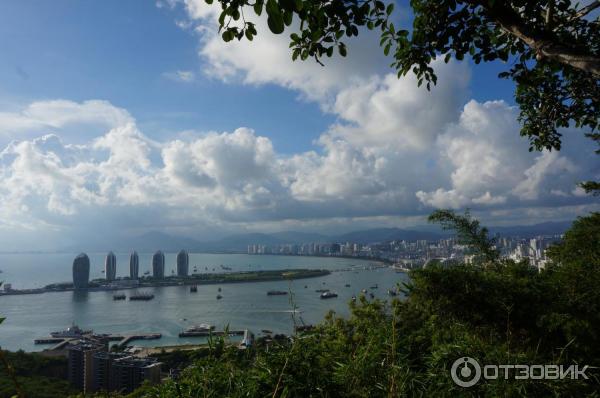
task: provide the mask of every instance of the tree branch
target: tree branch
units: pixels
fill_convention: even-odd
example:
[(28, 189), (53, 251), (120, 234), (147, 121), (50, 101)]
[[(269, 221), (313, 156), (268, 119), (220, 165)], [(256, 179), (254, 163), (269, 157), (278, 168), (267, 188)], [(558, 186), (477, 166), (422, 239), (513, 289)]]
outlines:
[(576, 13), (570, 20), (573, 20), (581, 18), (588, 14), (594, 10), (600, 7), (600, 1), (594, 1), (594, 2), (583, 8)]
[[(506, 32), (515, 36), (521, 40), (531, 48), (536, 51), (539, 57), (544, 57), (562, 64), (567, 65), (594, 75), (600, 77), (600, 56), (574, 48), (570, 45), (559, 42), (555, 37), (545, 32), (539, 32), (533, 31), (513, 9), (500, 2), (496, 1), (490, 6), (489, 2), (485, 1), (471, 1), (472, 4), (481, 6), (486, 10), (489, 17), (497, 22), (500, 27)], [(600, 0), (588, 6), (600, 7)]]

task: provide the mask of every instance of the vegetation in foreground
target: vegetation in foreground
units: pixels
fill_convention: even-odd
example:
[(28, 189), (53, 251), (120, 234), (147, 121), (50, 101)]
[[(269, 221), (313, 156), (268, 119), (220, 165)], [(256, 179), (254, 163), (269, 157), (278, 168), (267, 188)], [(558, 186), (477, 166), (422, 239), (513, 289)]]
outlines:
[[(71, 394), (78, 393), (76, 389), (72, 388), (66, 380), (67, 364), (66, 358), (62, 357), (50, 358), (34, 353), (26, 353), (22, 351), (14, 352), (2, 351), (3, 362), (11, 367), (11, 375), (5, 365), (0, 367), (0, 397), (16, 397), (21, 396), (25, 397), (46, 398), (65, 397)], [(15, 384), (15, 378), (18, 385), (18, 390)]]
[(388, 303), (363, 297), (351, 304), (352, 316), (345, 320), (331, 314), (315, 329), (288, 340), (260, 341), (253, 349), (243, 350), (229, 347), (218, 339), (205, 355), (183, 371), (180, 378), (155, 387), (147, 386), (131, 395), (137, 397), (361, 397), (437, 396), (597, 396), (600, 386), (597, 369), (587, 370), (588, 380), (528, 380), (500, 379), (483, 381), (468, 389), (459, 387), (451, 380), (450, 367), (457, 358), (468, 356), (475, 358), (482, 364), (573, 364), (597, 366), (600, 361), (600, 213), (593, 213), (576, 221), (561, 243), (549, 250), (553, 263), (540, 273), (527, 264), (498, 259), (485, 230), (468, 216), (460, 216), (448, 211), (438, 211), (431, 216), (432, 220), (457, 229), (462, 240), (471, 245), (478, 259), (477, 265), (434, 265), (411, 273), (411, 282), (403, 287), (407, 298)]

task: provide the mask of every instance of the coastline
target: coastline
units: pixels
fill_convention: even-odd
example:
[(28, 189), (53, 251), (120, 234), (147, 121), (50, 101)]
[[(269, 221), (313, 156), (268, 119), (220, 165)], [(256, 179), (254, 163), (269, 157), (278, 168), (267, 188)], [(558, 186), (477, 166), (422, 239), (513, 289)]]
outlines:
[[(90, 282), (98, 286), (91, 286), (84, 289), (75, 289), (71, 283), (60, 283), (48, 285), (42, 288), (32, 289), (17, 289), (0, 292), (0, 296), (38, 294), (73, 291), (82, 292), (99, 292), (148, 288), (178, 286), (223, 284), (250, 283), (268, 281), (293, 280), (311, 278), (329, 275), (332, 271), (324, 270), (300, 269), (284, 269), (280, 270), (258, 271), (247, 271), (224, 273), (194, 274), (186, 277), (174, 276), (165, 276), (164, 279), (156, 279), (152, 277), (143, 277), (137, 280), (125, 279), (118, 279), (116, 284), (112, 283), (106, 284), (106, 280), (93, 280)], [(127, 282), (139, 281), (135, 284)], [(119, 282), (128, 284), (118, 284)]]

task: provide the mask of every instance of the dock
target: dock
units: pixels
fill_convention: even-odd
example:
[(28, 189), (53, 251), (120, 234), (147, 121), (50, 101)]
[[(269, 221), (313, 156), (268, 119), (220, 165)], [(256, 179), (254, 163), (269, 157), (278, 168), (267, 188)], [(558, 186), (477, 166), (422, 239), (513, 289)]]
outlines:
[(57, 338), (52, 337), (36, 339), (34, 341), (35, 344), (53, 344), (53, 346), (47, 349), (48, 351), (61, 349), (72, 341), (77, 341), (83, 339), (90, 338), (103, 339), (109, 341), (115, 341), (117, 346), (124, 347), (129, 343), (136, 340), (153, 340), (160, 339), (163, 335), (160, 333), (137, 333), (135, 334), (127, 334), (123, 335), (119, 334), (87, 334), (79, 337)]
[(202, 331), (188, 332), (184, 331), (179, 333), (179, 337), (197, 337), (218, 336), (222, 336), (226, 335), (231, 336), (243, 336), (246, 330), (231, 330), (226, 332), (224, 331)]

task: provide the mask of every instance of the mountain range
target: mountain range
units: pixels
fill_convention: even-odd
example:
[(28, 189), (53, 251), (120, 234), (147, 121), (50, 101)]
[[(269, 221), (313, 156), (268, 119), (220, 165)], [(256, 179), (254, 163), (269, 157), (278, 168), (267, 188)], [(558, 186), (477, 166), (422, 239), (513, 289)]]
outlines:
[[(355, 231), (336, 235), (326, 235), (317, 233), (290, 231), (286, 231), (274, 233), (248, 233), (231, 235), (217, 240), (207, 241), (201, 241), (191, 238), (172, 235), (157, 231), (148, 232), (141, 235), (127, 238), (121, 238), (106, 247), (87, 247), (86, 250), (104, 250), (129, 251), (133, 248), (142, 252), (150, 252), (159, 249), (169, 252), (177, 251), (182, 248), (196, 252), (247, 252), (247, 246), (252, 244), (273, 246), (287, 244), (348, 242), (364, 244), (401, 240), (411, 241), (420, 240), (435, 240), (452, 236), (450, 232), (442, 230), (433, 226), (422, 226), (411, 229), (389, 228), (379, 228)], [(495, 235), (526, 238), (539, 235), (560, 234), (569, 228), (572, 222), (549, 222), (540, 224), (521, 226), (490, 227), (490, 234)], [(69, 248), (78, 251), (83, 248)], [(108, 245), (104, 241), (101, 246)]]

